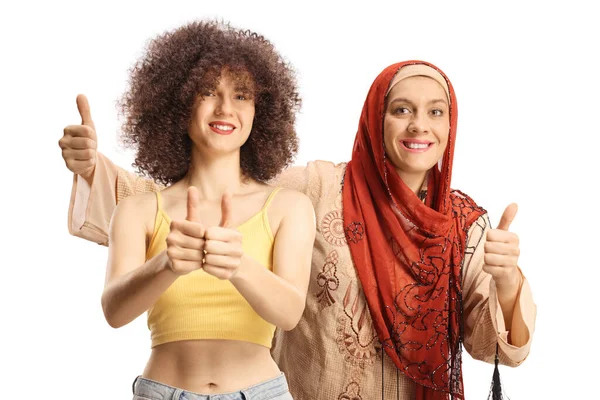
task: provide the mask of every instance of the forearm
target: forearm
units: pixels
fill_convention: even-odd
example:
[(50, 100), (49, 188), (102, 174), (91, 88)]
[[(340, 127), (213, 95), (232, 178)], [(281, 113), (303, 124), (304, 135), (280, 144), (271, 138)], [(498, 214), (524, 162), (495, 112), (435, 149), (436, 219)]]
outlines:
[(465, 348), (473, 358), (489, 362), (493, 362), (496, 351), (496, 343), (500, 346), (500, 360), (502, 364), (514, 366), (518, 365), (526, 358), (529, 351), (528, 340), (533, 329), (528, 312), (524, 320), (520, 311), (524, 299), (520, 296), (518, 286), (516, 291), (503, 291), (502, 295), (498, 297), (498, 287), (491, 275), (483, 271), (485, 239), (489, 230), (489, 220), (485, 214), (470, 227), (463, 268), (463, 302), (464, 344)]
[(527, 327), (521, 323), (512, 323), (515, 319), (515, 312), (519, 312), (516, 306), (518, 301), (523, 282), (523, 277), (519, 271), (519, 275), (515, 278), (515, 282), (504, 285), (500, 285), (496, 283), (496, 291), (499, 304), (504, 318), (505, 328), (509, 333), (508, 340), (511, 345), (518, 347), (524, 346), (529, 341), (529, 333)]
[(106, 285), (102, 297), (102, 305), (105, 317), (111, 327), (118, 328), (127, 324), (149, 309), (178, 277), (169, 267), (170, 261), (165, 250), (138, 268), (114, 280)]
[(260, 316), (265, 320), (284, 330), (291, 330), (296, 326), (302, 315), (305, 305), (305, 297), (297, 287), (270, 271), (249, 256), (245, 255), (242, 258), (242, 264), (236, 274), (230, 281)]
[(498, 299), (504, 318), (505, 326), (507, 330), (510, 330), (515, 303), (517, 299), (521, 284), (521, 276), (516, 276), (508, 283), (500, 284), (493, 279), (496, 286)]

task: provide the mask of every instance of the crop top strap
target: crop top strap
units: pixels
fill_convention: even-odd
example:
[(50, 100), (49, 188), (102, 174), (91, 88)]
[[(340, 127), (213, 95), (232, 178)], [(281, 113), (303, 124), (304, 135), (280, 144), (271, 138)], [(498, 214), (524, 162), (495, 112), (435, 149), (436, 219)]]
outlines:
[(263, 211), (266, 212), (267, 209), (277, 193), (283, 188), (279, 187), (276, 187), (271, 193), (267, 199), (263, 207)]

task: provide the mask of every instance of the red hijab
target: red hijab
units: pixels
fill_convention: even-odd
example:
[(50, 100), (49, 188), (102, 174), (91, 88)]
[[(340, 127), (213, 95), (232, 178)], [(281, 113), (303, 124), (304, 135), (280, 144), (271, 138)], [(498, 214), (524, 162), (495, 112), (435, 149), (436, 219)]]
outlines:
[[(347, 166), (343, 189), (343, 219), (351, 254), (364, 291), (375, 328), (385, 351), (401, 372), (417, 383), (417, 400), (464, 398), (461, 367), (462, 315), (462, 266), (468, 229), (473, 222), (485, 212), (463, 193), (450, 190), (450, 185), (457, 118), (456, 98), (451, 83), (439, 69), (428, 63), (420, 61), (408, 61), (392, 65), (383, 70), (372, 84), (363, 107), (351, 160)], [(432, 68), (440, 74), (447, 84), (450, 110), (450, 129), (447, 146), (440, 168), (436, 165), (428, 172), (427, 195), (424, 202), (403, 182), (385, 155), (383, 139), (383, 123), (387, 93), (394, 76), (403, 66), (421, 64)]]

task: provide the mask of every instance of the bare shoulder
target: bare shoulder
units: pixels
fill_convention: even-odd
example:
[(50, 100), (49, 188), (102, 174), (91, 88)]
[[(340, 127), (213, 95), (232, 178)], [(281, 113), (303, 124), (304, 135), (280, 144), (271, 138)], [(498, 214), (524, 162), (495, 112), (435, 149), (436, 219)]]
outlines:
[(281, 238), (281, 232), (288, 239), (290, 234), (305, 236), (302, 232), (306, 232), (306, 237), (311, 237), (314, 241), (314, 234), (316, 227), (316, 219), (313, 205), (309, 197), (303, 193), (292, 189), (282, 188), (275, 195), (268, 209), (268, 218), (274, 238)]
[(281, 208), (284, 214), (288, 212), (293, 211), (294, 206), (300, 206), (304, 205), (304, 207), (309, 206), (312, 208), (312, 204), (310, 201), (309, 197), (305, 194), (296, 190), (285, 188), (281, 188), (277, 193), (273, 199), (272, 203), (272, 207), (276, 207)]
[(157, 209), (157, 198), (155, 192), (147, 192), (126, 197), (118, 203), (113, 216), (113, 225), (117, 224), (122, 229), (134, 225), (138, 227), (142, 224), (147, 232), (153, 226)]
[(305, 194), (292, 189), (282, 188), (274, 197), (270, 206), (269, 213), (270, 220), (280, 222), (286, 219), (292, 219), (296, 221), (306, 219), (314, 219), (314, 210), (313, 205), (309, 197)]
[(117, 206), (117, 210), (121, 209), (123, 211), (131, 212), (137, 215), (146, 214), (147, 211), (152, 210), (156, 211), (157, 203), (157, 198), (156, 193), (152, 192), (147, 192), (125, 197)]

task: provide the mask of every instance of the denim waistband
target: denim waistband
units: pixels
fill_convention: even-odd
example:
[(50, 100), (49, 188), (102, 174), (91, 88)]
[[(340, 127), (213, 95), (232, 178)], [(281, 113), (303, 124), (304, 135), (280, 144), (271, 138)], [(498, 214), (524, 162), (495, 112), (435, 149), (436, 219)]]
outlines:
[(266, 400), (283, 394), (289, 392), (287, 381), (283, 373), (276, 377), (241, 390), (233, 392), (216, 394), (204, 394), (187, 391), (158, 382), (138, 376), (134, 381), (132, 388), (134, 395), (145, 397), (154, 400)]

